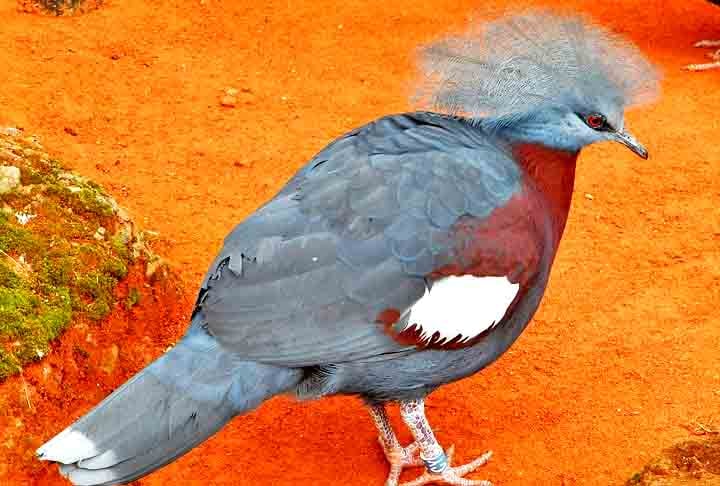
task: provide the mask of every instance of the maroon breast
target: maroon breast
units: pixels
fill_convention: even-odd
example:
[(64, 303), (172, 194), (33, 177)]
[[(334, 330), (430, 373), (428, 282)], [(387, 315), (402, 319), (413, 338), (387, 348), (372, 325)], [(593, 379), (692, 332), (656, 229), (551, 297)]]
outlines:
[[(454, 245), (452, 263), (436, 269), (425, 277), (431, 282), (446, 281), (450, 278), (471, 275), (488, 283), (492, 277), (492, 285), (482, 285), (472, 279), (455, 279), (456, 292), (465, 296), (467, 300), (434, 298), (433, 305), (446, 306), (427, 313), (432, 306), (415, 304), (424, 311), (414, 321), (413, 308), (409, 309), (404, 323), (400, 318), (402, 313), (400, 309), (386, 309), (378, 317), (392, 336), (401, 343), (427, 348), (454, 349), (473, 345), (502, 324), (512, 313), (526, 293), (533, 279), (540, 275), (547, 277), (566, 223), (572, 195), (577, 154), (551, 150), (533, 145), (524, 145), (513, 148), (516, 159), (525, 171), (522, 187), (504, 206), (494, 209), (485, 219), (467, 215), (460, 217), (450, 230)], [(507, 304), (508, 284), (516, 284), (518, 290), (513, 300)], [(495, 320), (498, 306), (507, 306), (501, 318)], [(432, 290), (422, 298), (432, 297)], [(427, 322), (428, 315), (432, 316), (432, 322)], [(490, 308), (495, 312), (482, 312)]]

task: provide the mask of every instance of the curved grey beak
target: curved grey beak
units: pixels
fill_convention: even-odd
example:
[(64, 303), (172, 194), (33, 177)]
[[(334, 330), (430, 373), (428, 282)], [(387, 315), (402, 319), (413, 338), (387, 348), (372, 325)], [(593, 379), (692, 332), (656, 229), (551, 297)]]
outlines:
[(648, 159), (648, 152), (646, 148), (630, 134), (626, 132), (615, 132), (614, 137), (616, 141), (626, 146), (627, 147), (640, 157), (644, 159)]

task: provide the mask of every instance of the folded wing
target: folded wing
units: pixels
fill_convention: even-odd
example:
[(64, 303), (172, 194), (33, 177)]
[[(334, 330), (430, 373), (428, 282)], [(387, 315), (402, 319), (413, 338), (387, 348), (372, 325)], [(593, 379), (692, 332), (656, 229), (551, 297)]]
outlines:
[[(403, 315), (425, 294), (437, 269), (447, 269), (463, 261), (466, 268), (482, 273), (483, 268), (468, 260), (467, 236), (460, 229), (474, 225), (480, 228), (522, 191), (521, 173), (509, 154), (465, 122), (436, 114), (417, 113), (383, 118), (342, 137), (320, 152), (276, 197), (233, 230), (204, 281), (196, 310), (221, 344), (247, 359), (289, 366), (305, 366), (381, 357), (416, 350), (418, 345), (400, 342), (383, 320), (390, 308)], [(486, 231), (486, 248), (499, 248), (503, 242)], [(502, 225), (512, 227), (517, 216), (510, 215)], [(498, 251), (474, 251), (475, 256), (495, 255)]]

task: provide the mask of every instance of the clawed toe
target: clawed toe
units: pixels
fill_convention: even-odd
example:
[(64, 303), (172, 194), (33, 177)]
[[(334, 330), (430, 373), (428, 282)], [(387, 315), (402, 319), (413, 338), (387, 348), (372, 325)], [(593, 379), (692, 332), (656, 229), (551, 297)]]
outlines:
[(402, 447), (388, 448), (383, 441), (381, 437), (378, 437), (378, 441), (383, 449), (386, 457), (391, 466), (391, 467), (396, 464), (401, 468), (423, 466), (424, 464), (419, 455), (419, 448), (418, 444), (414, 442), (406, 447)]
[[(425, 416), (423, 399), (401, 401), (401, 415), (416, 441), (406, 447), (401, 446), (389, 423), (385, 409), (380, 405), (371, 406), (370, 412), (380, 433), (379, 442), (390, 465), (390, 471), (385, 486), (422, 486), (430, 483), (454, 486), (492, 486), (491, 482), (484, 480), (471, 480), (463, 477), (488, 462), (492, 455), (491, 451), (487, 452), (474, 460), (464, 465), (452, 467), (455, 451), (454, 444), (444, 451), (438, 442)], [(398, 484), (404, 467), (425, 466), (426, 470), (421, 476), (409, 482)]]
[(709, 47), (720, 47), (720, 40), (702, 40), (695, 43), (694, 47), (702, 48)]
[(379, 442), (383, 449), (390, 466), (390, 471), (386, 482), (386, 486), (398, 486), (401, 473), (406, 468), (424, 466), (424, 463), (419, 455), (419, 447), (417, 443), (413, 443), (406, 447), (401, 447), (387, 448), (381, 437), (379, 437)]
[(720, 68), (720, 60), (718, 61), (709, 63), (699, 64), (693, 64), (686, 66), (686, 69), (692, 71), (705, 71), (713, 69)]
[[(432, 483), (453, 486), (492, 486), (492, 482), (485, 480), (473, 480), (464, 478), (464, 476), (487, 463), (492, 456), (492, 452), (488, 451), (474, 460), (464, 465), (455, 467), (448, 467), (445, 471), (438, 473), (426, 472), (415, 480), (403, 483), (399, 486), (421, 486)], [(448, 464), (452, 463), (455, 450), (454, 446), (450, 446), (446, 452)]]
[[(709, 53), (708, 56), (716, 62), (697, 64), (693, 64), (686, 66), (686, 70), (697, 71), (703, 71), (713, 69), (720, 68), (720, 50), (715, 51), (717, 52)], [(720, 47), (720, 40), (702, 40), (694, 44), (695, 47), (705, 48), (712, 47)]]

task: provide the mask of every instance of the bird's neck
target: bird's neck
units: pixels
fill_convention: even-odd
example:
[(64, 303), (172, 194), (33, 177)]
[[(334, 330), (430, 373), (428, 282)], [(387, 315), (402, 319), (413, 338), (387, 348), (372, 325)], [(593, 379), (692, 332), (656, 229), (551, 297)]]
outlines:
[(545, 198), (552, 214), (555, 238), (558, 244), (565, 227), (570, 207), (574, 184), (576, 163), (579, 151), (571, 152), (548, 148), (541, 145), (526, 143), (517, 143), (512, 145), (513, 154), (518, 162), (525, 170), (528, 176)]

